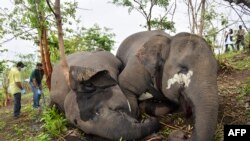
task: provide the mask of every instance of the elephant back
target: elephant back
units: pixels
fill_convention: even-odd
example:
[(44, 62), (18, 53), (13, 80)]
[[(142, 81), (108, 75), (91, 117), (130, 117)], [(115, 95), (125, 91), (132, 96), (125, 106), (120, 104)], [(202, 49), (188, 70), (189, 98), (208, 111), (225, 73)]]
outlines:
[(119, 60), (120, 59), (124, 66), (125, 65), (126, 65), (129, 59), (135, 56), (139, 53), (137, 52), (142, 48), (144, 44), (152, 38), (152, 37), (160, 35), (168, 37), (170, 37), (170, 35), (169, 35), (163, 31), (159, 30), (154, 30), (156, 31), (145, 31), (136, 33), (131, 35), (124, 40), (119, 47), (116, 56)]

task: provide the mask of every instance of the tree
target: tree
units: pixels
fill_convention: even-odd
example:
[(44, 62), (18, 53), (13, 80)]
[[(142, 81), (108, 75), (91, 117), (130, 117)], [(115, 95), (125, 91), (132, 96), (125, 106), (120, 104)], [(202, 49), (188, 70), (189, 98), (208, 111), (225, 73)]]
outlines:
[[(50, 34), (55, 32), (55, 26), (54, 21), (51, 17), (50, 11), (45, 1), (37, 0), (15, 0), (15, 6), (12, 12), (7, 9), (2, 9), (2, 13), (4, 13), (4, 19), (3, 26), (4, 28), (3, 33), (7, 33), (13, 35), (13, 37), (1, 43), (7, 42), (12, 39), (17, 38), (34, 41), (37, 46), (40, 46), (41, 62), (43, 63), (46, 79), (47, 84), (50, 89), (50, 82), (52, 70), (50, 59), (50, 49), (48, 45), (48, 37)], [(63, 19), (66, 24), (67, 22), (71, 24), (73, 20), (69, 17), (75, 18), (75, 10), (78, 3), (65, 3), (63, 7), (65, 8), (63, 12), (66, 18)], [(48, 31), (48, 27), (51, 29)]]
[[(77, 28), (79, 29), (75, 32), (73, 34), (71, 37), (68, 37), (64, 39), (65, 51), (66, 55), (71, 54), (78, 51), (92, 51), (96, 49), (97, 48), (101, 48), (107, 51), (111, 51), (114, 45), (114, 33), (110, 33), (110, 30), (107, 28), (101, 28), (97, 25), (94, 25), (94, 26), (87, 29), (83, 28)], [(59, 58), (58, 38), (57, 37), (53, 35), (54, 36), (50, 36), (49, 41), (50, 50), (51, 54), (51, 60), (52, 62), (56, 62), (60, 59)]]
[(198, 4), (198, 1), (196, 0), (195, 1), (191, 0), (184, 0), (184, 1), (186, 4), (188, 8), (189, 23), (190, 25), (191, 33), (198, 34), (200, 36), (202, 36), (204, 28), (205, 18), (205, 12), (206, 4), (206, 0), (201, 0)]
[(63, 32), (62, 25), (62, 21), (60, 5), (60, 0), (55, 0), (55, 12), (51, 7), (49, 1), (50, 0), (46, 0), (48, 5), (50, 8), (50, 9), (53, 13), (55, 17), (56, 21), (58, 35), (58, 39), (60, 56), (60, 62), (63, 72), (65, 78), (67, 83), (68, 83), (69, 86), (69, 69), (68, 64), (66, 60), (66, 58), (64, 46)]
[[(128, 0), (113, 0), (112, 3), (118, 6), (120, 6), (127, 7), (129, 13), (134, 10), (138, 12), (145, 18), (146, 22), (145, 28), (150, 31), (152, 28), (164, 30), (166, 29), (174, 31), (174, 22), (172, 21), (166, 20), (168, 19), (167, 16), (169, 14), (170, 10), (167, 9), (167, 8), (169, 4), (169, 0)], [(164, 14), (157, 17), (153, 18), (153, 8), (158, 8), (163, 9), (164, 13), (163, 11)], [(172, 17), (174, 15), (174, 11), (173, 13)], [(174, 10), (175, 12), (175, 7)], [(175, 4), (174, 6), (176, 6)]]

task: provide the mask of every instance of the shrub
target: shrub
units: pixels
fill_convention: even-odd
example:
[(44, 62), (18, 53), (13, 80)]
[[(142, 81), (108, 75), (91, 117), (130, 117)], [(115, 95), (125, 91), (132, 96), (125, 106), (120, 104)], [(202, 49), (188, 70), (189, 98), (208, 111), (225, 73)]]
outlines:
[(67, 121), (65, 117), (64, 118), (63, 114), (59, 113), (58, 112), (55, 107), (51, 107), (53, 108), (48, 108), (43, 112), (42, 116), (41, 121), (45, 123), (44, 124), (42, 127), (50, 134), (54, 137), (59, 136), (59, 135), (67, 130), (66, 125), (67, 125)]

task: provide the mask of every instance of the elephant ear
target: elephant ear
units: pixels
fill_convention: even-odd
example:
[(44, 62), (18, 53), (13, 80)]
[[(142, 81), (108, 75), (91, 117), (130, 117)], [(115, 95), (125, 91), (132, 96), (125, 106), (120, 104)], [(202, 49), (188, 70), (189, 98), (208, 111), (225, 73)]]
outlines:
[[(77, 66), (71, 66), (70, 69), (69, 78), (70, 82), (70, 86), (72, 90), (77, 90), (79, 85), (86, 85), (90, 83), (97, 87), (101, 87), (104, 88), (115, 85), (118, 83), (112, 78), (107, 70), (97, 69), (90, 68)], [(85, 83), (82, 83), (83, 82)]]
[(158, 69), (163, 66), (163, 64), (168, 56), (168, 55), (170, 48), (170, 38), (161, 35), (158, 35), (154, 36), (142, 46), (142, 48), (138, 51), (136, 55), (138, 59), (145, 67), (148, 72), (153, 76), (155, 76), (157, 72)]
[(97, 87), (101, 88), (105, 88), (113, 86), (117, 84), (117, 81), (111, 77), (111, 76), (107, 70), (102, 70), (104, 71), (101, 71), (97, 73), (92, 77), (91, 78), (89, 81), (95, 85)]
[(76, 90), (79, 82), (83, 81), (87, 81), (88, 80), (93, 76), (99, 72), (98, 70), (91, 68), (86, 67), (74, 66), (70, 66), (69, 75), (70, 86), (72, 90)]

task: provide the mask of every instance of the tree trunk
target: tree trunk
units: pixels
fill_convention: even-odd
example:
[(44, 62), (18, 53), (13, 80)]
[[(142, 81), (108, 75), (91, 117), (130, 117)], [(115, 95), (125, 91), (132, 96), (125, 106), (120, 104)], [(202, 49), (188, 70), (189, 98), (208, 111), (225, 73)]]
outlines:
[(58, 33), (59, 46), (60, 54), (60, 61), (61, 65), (64, 75), (65, 78), (69, 86), (69, 70), (68, 65), (66, 59), (64, 48), (63, 32), (62, 27), (61, 15), (60, 6), (60, 0), (56, 0), (55, 3), (55, 14), (57, 27)]
[(50, 59), (50, 55), (48, 45), (47, 36), (47, 32), (46, 28), (42, 27), (41, 29), (40, 46), (40, 51), (41, 55), (42, 63), (44, 67), (44, 71), (46, 78), (46, 83), (50, 91), (51, 85), (51, 80), (52, 68)]
[(44, 53), (45, 61), (46, 65), (45, 63), (47, 70), (47, 77), (46, 82), (49, 89), (50, 91), (51, 85), (51, 81), (52, 67), (50, 59), (50, 54), (48, 44), (47, 30), (45, 27), (43, 30), (43, 43), (44, 51), (43, 49)]
[(207, 0), (202, 0), (201, 3), (201, 8), (202, 6), (201, 12), (200, 23), (199, 30), (199, 34), (198, 35), (202, 37), (203, 32), (204, 28), (205, 13), (205, 1)]

